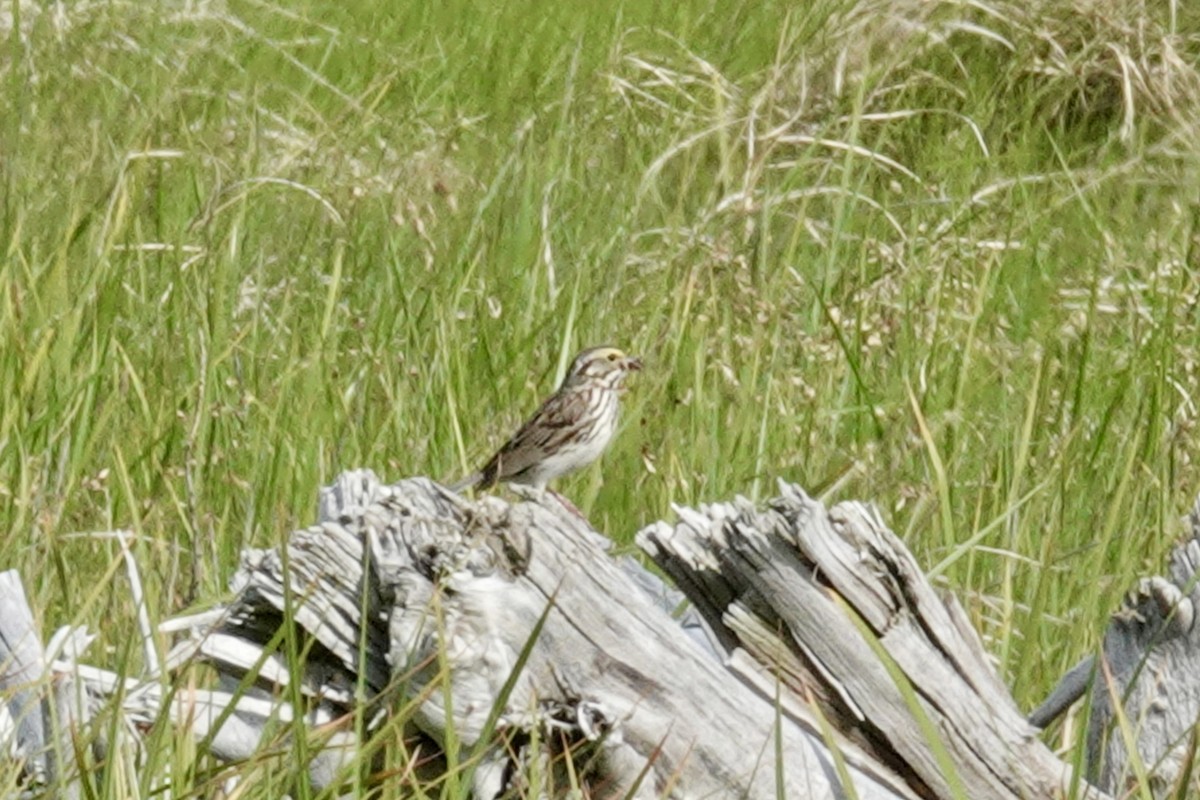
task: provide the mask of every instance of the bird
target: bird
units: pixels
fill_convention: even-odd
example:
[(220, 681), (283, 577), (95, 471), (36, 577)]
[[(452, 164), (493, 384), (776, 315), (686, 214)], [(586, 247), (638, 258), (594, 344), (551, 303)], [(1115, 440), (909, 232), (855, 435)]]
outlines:
[(543, 490), (550, 481), (586, 466), (599, 458), (612, 439), (617, 427), (619, 400), (625, 378), (630, 372), (642, 370), (642, 360), (607, 345), (585, 349), (575, 357), (561, 385), (493, 456), (479, 470), (452, 485), (455, 492), (474, 487), (490, 488), (501, 482), (520, 484)]

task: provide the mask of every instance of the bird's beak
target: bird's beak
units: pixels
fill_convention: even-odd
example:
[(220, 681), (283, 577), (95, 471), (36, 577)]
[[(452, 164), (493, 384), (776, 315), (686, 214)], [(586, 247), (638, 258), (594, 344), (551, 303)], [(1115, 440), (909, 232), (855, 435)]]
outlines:
[(643, 362), (641, 358), (636, 356), (630, 356), (625, 359), (624, 367), (629, 371), (641, 371), (643, 367)]

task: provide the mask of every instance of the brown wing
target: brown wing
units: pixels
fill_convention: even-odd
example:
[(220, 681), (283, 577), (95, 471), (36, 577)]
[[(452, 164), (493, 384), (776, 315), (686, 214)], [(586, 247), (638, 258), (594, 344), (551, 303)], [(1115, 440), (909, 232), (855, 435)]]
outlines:
[(538, 463), (549, 453), (557, 450), (563, 439), (570, 435), (576, 423), (585, 414), (587, 403), (586, 391), (562, 391), (550, 397), (534, 414), (487, 463), (482, 469), (480, 484), (485, 487), (489, 487), (518, 475)]

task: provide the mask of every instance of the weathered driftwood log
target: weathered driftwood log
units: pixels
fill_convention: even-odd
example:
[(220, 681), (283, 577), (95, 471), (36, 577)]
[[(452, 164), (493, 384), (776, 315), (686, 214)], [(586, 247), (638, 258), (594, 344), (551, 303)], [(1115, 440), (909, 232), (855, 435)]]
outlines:
[(1147, 786), (1155, 797), (1196, 796), (1197, 772), (1192, 765), (1197, 749), (1197, 726), (1200, 722), (1200, 631), (1194, 623), (1200, 595), (1200, 497), (1189, 514), (1190, 536), (1172, 550), (1168, 577), (1153, 576), (1141, 579), (1109, 622), (1099, 656), (1088, 656), (1068, 673), (1048, 699), (1030, 717), (1031, 723), (1043, 728), (1091, 688), (1091, 715), (1088, 721), (1087, 751), (1088, 777), (1096, 784), (1123, 795), (1136, 786)]
[[(739, 647), (754, 658), (749, 669), (759, 673), (766, 664), (785, 677), (795, 696), (812, 701), (808, 708), (791, 706), (799, 719), (823, 716), (834, 728), (867, 751), (877, 762), (891, 765), (921, 796), (986, 798), (1055, 796), (1069, 777), (1064, 765), (1037, 739), (988, 663), (978, 638), (954, 597), (938, 597), (901, 543), (868, 505), (846, 502), (828, 510), (790, 485), (781, 485), (782, 494), (762, 510), (745, 501), (680, 511), (681, 521), (672, 527), (661, 523), (640, 533), (639, 541), (689, 595), (733, 657)], [(746, 664), (747, 659), (733, 659), (734, 666)]]
[[(606, 554), (608, 542), (552, 494), (512, 504), (491, 496), (472, 504), (428, 481), (407, 481), (394, 487), (378, 487), (365, 509), (359, 499), (317, 537), (326, 540), (335, 528), (355, 531), (370, 545), (367, 555), (379, 584), (380, 608), (388, 609), (388, 663), (413, 696), (423, 696), (415, 722), (441, 745), (449, 728), (460, 743), (474, 747), (493, 725), (509, 735), (491, 750), (475, 777), (475, 797), (496, 797), (505, 787), (505, 775), (520, 775), (520, 761), (539, 758), (554, 767), (569, 750), (577, 764), (590, 763), (583, 777), (595, 797), (717, 796), (776, 797), (777, 787), (792, 797), (834, 796), (842, 779), (835, 768), (840, 759), (860, 798), (916, 797), (887, 770), (846, 745), (835, 759), (815, 726), (797, 726), (777, 705), (738, 680), (694, 641)], [(331, 650), (344, 649), (355, 642), (327, 628), (314, 633)], [(544, 752), (524, 753), (512, 742), (545, 742)], [(437, 684), (449, 680), (453, 717)], [(292, 566), (316, 551), (308, 546), (290, 555)], [(493, 721), (494, 709), (503, 702), (503, 713)]]
[[(160, 624), (159, 634), (190, 634), (145, 676), (118, 676), (78, 664), (78, 650), (48, 657), (38, 648), (18, 657), (0, 656), (0, 698), (22, 726), (10, 730), (34, 781), (57, 768), (44, 755), (65, 724), (82, 724), (86, 713), (41, 714), (43, 734), (28, 714), (49, 696), (39, 674), (72, 677), (94, 694), (119, 694), (126, 712), (146, 721), (162, 714), (191, 730), (221, 759), (246, 759), (277, 739), (280, 725), (297, 718), (315, 732), (307, 774), (317, 786), (336, 785), (362, 766), (354, 716), (371, 723), (402, 704), (431, 746), (479, 756), (471, 773), (474, 798), (492, 798), (530, 773), (543, 775), (542, 791), (582, 784), (589, 797), (736, 797), (991, 798), (1050, 797), (1062, 794), (1073, 778), (1021, 718), (956, 601), (936, 595), (901, 544), (869, 507), (849, 502), (828, 510), (788, 484), (764, 509), (743, 501), (679, 510), (680, 522), (647, 527), (638, 541), (685, 592), (709, 628), (700, 642), (666, 612), (672, 594), (630, 561), (609, 558), (606, 541), (554, 495), (535, 495), (511, 504), (496, 496), (469, 502), (422, 478), (384, 487), (368, 472), (344, 474), (321, 498), (319, 525), (295, 532), (284, 549), (245, 553), (230, 606)], [(1195, 699), (1191, 605), (1176, 602), (1193, 591), (1200, 546), (1194, 541), (1175, 555), (1171, 581), (1146, 582), (1137, 615), (1119, 614), (1106, 638), (1104, 697), (1121, 698), (1127, 685), (1148, 711), (1126, 713), (1142, 761), (1164, 751), (1181, 764), (1180, 734), (1196, 722), (1196, 703), (1172, 706), (1145, 748), (1137, 724), (1153, 717), (1153, 693), (1165, 690), (1136, 668), (1146, 651), (1177, 693)], [(1124, 774), (1123, 737), (1094, 734), (1089, 744), (1106, 755), (1097, 784), (1114, 790)], [(216, 667), (215, 688), (164, 687), (159, 670), (175, 671), (199, 658)], [(19, 644), (37, 638), (5, 615), (0, 618), (0, 643)], [(279, 644), (286, 629), (302, 632), (303, 662)], [(0, 583), (0, 603), (23, 604), (19, 588)], [(1104, 797), (1086, 785), (1076, 796)], [(1054, 707), (1079, 692), (1068, 686)]]
[[(66, 795), (77, 796), (76, 788), (72, 782), (61, 782), (59, 763), (69, 743), (55, 735), (56, 727), (52, 724), (55, 712), (49, 706), (61, 697), (64, 687), (56, 692), (39, 692), (39, 684), (47, 670), (41, 639), (37, 632), (31, 611), (25, 601), (19, 578), (13, 571), (0, 572), (0, 663), (0, 710), (7, 719), (7, 724), (0, 726), (0, 730), (8, 729), (10, 736), (0, 735), (0, 740), (15, 757), (21, 760), (27, 777), (32, 783), (61, 785)], [(69, 713), (70, 703), (61, 706)]]

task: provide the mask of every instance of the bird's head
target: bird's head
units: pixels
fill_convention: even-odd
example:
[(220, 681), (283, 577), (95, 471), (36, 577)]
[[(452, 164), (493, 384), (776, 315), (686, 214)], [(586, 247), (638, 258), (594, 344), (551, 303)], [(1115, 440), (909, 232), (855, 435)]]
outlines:
[(601, 381), (611, 386), (619, 387), (625, 375), (632, 371), (642, 370), (642, 359), (627, 355), (622, 351), (612, 346), (600, 346), (587, 349), (578, 354), (572, 363), (563, 385), (571, 385), (581, 382)]

